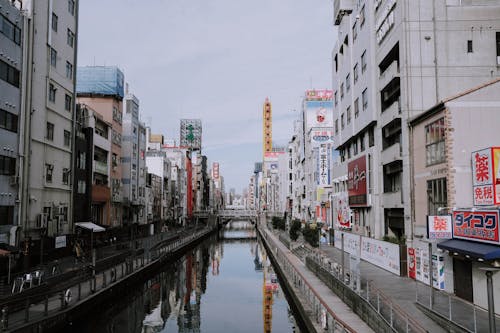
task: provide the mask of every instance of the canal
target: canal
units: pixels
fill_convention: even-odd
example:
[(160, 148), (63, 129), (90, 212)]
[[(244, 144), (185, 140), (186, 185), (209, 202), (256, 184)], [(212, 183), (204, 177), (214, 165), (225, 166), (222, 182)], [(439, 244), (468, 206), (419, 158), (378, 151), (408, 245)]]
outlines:
[(110, 301), (78, 321), (69, 323), (65, 330), (75, 332), (128, 332), (132, 333), (165, 332), (299, 332), (294, 316), (263, 246), (257, 238), (255, 229), (250, 223), (242, 221), (231, 223), (217, 235), (207, 239), (186, 253), (178, 260), (167, 265), (146, 281), (137, 285), (119, 299)]

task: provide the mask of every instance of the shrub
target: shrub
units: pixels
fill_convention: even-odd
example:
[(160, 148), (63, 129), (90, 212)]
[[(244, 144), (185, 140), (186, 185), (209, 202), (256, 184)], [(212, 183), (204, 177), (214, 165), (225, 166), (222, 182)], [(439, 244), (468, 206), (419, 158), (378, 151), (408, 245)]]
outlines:
[(314, 247), (318, 247), (319, 245), (319, 231), (317, 227), (312, 228), (310, 224), (306, 224), (306, 227), (304, 228), (302, 232), (304, 236), (304, 238), (310, 245)]
[(300, 220), (295, 220), (292, 220), (289, 233), (290, 233), (290, 238), (294, 241), (296, 241), (297, 240), (299, 236), (299, 232), (301, 227), (301, 223)]
[(276, 217), (272, 217), (272, 224), (274, 229), (278, 229), (285, 230), (286, 224), (286, 223), (285, 219), (281, 218), (282, 217), (278, 217), (274, 216)]
[(406, 243), (406, 239), (404, 235), (399, 238), (395, 236), (384, 235), (383, 237), (383, 241), (386, 241), (392, 243), (401, 245), (405, 245)]

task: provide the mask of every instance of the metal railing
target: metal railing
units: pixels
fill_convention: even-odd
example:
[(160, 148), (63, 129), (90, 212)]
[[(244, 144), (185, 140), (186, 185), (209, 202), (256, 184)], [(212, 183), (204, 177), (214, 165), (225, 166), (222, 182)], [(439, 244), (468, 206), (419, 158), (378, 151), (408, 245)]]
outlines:
[[(342, 288), (347, 288), (359, 295), (395, 332), (427, 332), (427, 330), (423, 327), (412, 317), (408, 314), (380, 290), (374, 287), (373, 283), (352, 270), (344, 268), (344, 272), (342, 272), (342, 266), (330, 258), (318, 253), (307, 256), (307, 267), (312, 269), (337, 295), (343, 296)], [(327, 281), (334, 281), (332, 284)]]
[(311, 309), (311, 313), (316, 324), (320, 325), (322, 330), (325, 332), (356, 332), (353, 328), (339, 318), (325, 301), (322, 296), (318, 294), (305, 277), (295, 267), (274, 241), (272, 237), (268, 237), (265, 229), (261, 233), (268, 243), (269, 247), (289, 281), (293, 282), (293, 287), (303, 295)]

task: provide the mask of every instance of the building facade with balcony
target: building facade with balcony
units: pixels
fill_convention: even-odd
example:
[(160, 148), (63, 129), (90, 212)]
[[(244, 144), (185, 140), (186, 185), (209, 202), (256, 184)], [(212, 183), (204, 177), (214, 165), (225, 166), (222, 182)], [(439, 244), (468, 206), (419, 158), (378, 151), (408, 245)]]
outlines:
[(116, 67), (96, 66), (78, 67), (78, 75), (77, 90), (79, 102), (87, 105), (101, 115), (104, 122), (111, 124), (111, 127), (109, 135), (111, 139), (110, 174), (109, 180), (111, 192), (111, 198), (110, 217), (107, 224), (112, 227), (121, 226), (123, 222), (122, 209), (122, 168), (121, 164), (122, 152), (122, 130), (124, 87), (124, 77), (122, 72)]
[[(335, 102), (335, 135), (342, 163), (347, 163), (349, 200), (354, 217), (353, 228), (357, 226), (360, 232), (379, 238), (387, 236), (411, 242), (413, 238), (410, 193), (410, 173), (409, 137), (407, 121), (421, 113), (442, 99), (498, 76), (497, 57), (498, 22), (500, 1), (475, 2), (449, 1), (442, 2), (426, 1), (417, 2), (405, 0), (365, 1), (334, 1), (334, 18), (339, 31), (338, 40), (333, 53), (333, 87), (336, 92)], [(366, 179), (360, 188), (355, 176), (355, 167), (365, 172)]]
[(21, 173), (20, 169), (22, 145), (21, 130), (21, 125), (23, 114), (21, 110), (21, 74), (23, 66), (23, 56), (22, 43), (24, 19), (19, 8), (13, 5), (11, 1), (0, 0), (0, 26), (4, 27), (0, 32), (0, 139), (2, 146), (0, 153), (0, 243), (16, 246), (19, 240), (16, 232), (20, 224), (20, 189), (19, 185)]

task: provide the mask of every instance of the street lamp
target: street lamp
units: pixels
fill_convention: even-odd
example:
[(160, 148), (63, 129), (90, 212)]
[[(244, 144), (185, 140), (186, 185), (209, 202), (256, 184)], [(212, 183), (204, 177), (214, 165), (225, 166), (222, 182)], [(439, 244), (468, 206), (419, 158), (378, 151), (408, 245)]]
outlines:
[(499, 272), (500, 268), (488, 267), (482, 267), (478, 269), (485, 271), (485, 272), (487, 279), (487, 288), (488, 306), (489, 328), (489, 332), (491, 333), (495, 333), (496, 331), (495, 314), (494, 303), (493, 286), (492, 277), (494, 273)]

